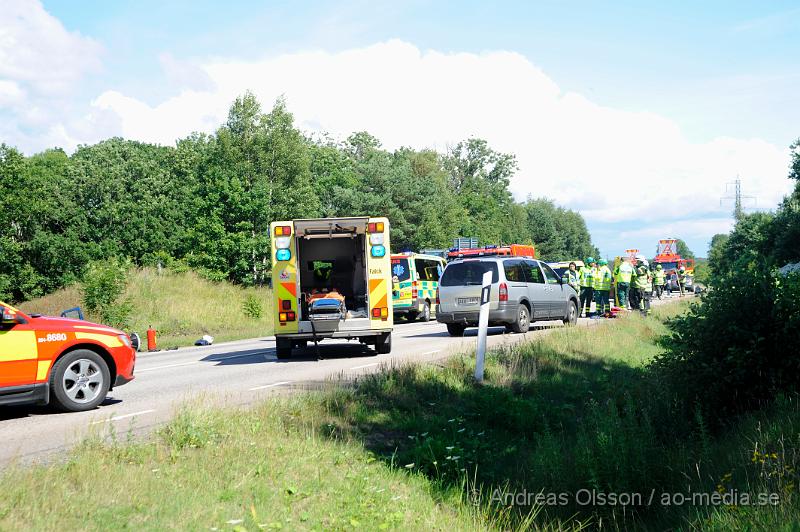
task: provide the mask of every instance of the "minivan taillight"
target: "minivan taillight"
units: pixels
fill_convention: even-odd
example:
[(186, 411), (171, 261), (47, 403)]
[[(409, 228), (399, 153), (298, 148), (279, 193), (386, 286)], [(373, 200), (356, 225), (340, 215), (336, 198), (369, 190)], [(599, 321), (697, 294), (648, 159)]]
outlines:
[(499, 301), (502, 302), (507, 302), (508, 300), (508, 291), (506, 283), (500, 283), (499, 288)]
[(439, 289), (437, 286), (435, 300), (436, 305), (438, 305), (440, 304), (439, 293)]

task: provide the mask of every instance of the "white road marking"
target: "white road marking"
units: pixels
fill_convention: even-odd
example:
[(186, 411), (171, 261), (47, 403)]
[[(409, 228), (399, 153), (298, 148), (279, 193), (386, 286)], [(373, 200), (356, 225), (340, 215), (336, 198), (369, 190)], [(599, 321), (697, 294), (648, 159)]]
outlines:
[(270, 388), (288, 384), (292, 381), (282, 381), (275, 383), (261, 386), (250, 388), (249, 391), (255, 391)]
[(355, 370), (360, 369), (377, 366), (381, 364), (379, 363), (372, 363), (370, 364), (362, 365), (350, 368), (350, 370)]
[(423, 357), (424, 355), (428, 355), (435, 354), (441, 352), (441, 350), (433, 350), (428, 352), (422, 353)]
[(99, 420), (91, 422), (90, 424), (93, 425), (104, 423), (117, 421), (123, 419), (145, 414), (155, 412), (154, 408), (153, 409), (145, 410), (129, 414), (124, 415), (116, 416), (103, 420)]
[(148, 368), (140, 368), (142, 369), (137, 368), (134, 373), (138, 374), (144, 372), (170, 368), (174, 367), (178, 367), (191, 365), (196, 364), (200, 362), (198, 359), (194, 361), (188, 362), (175, 364), (165, 365)]

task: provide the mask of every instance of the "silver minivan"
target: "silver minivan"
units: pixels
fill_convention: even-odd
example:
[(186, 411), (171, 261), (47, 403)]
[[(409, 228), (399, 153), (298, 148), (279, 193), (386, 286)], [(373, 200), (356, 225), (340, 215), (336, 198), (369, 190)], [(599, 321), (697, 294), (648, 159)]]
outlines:
[(440, 279), (437, 312), (437, 321), (446, 324), (450, 336), (461, 336), (466, 328), (478, 325), (483, 273), (491, 271), (492, 275), (492, 284), (490, 292), (489, 326), (504, 325), (510, 331), (521, 333), (527, 332), (532, 321), (560, 320), (569, 325), (575, 325), (578, 317), (578, 295), (572, 287), (562, 282), (560, 277), (546, 263), (533, 259), (518, 257), (483, 257), (478, 259), (465, 259), (452, 262), (447, 265)]

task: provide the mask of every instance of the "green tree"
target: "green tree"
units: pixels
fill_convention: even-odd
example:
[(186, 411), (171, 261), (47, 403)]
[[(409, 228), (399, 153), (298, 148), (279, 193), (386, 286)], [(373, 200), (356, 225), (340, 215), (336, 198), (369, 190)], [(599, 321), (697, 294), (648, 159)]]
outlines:
[(203, 269), (214, 278), (224, 277), (246, 284), (264, 284), (270, 268), (269, 251), (269, 225), (270, 221), (315, 216), (318, 210), (318, 202), (311, 180), (309, 149), (307, 141), (293, 125), (293, 118), (282, 99), (278, 100), (269, 114), (262, 113), (259, 103), (250, 92), (234, 101), (226, 122), (212, 139), (199, 139), (198, 151), (204, 156), (198, 163), (198, 194), (201, 204), (195, 226), (190, 236), (191, 250), (188, 255), (190, 263)]
[(509, 232), (508, 215), (514, 202), (509, 188), (510, 180), (518, 168), (515, 156), (498, 152), (490, 148), (487, 142), (482, 139), (471, 138), (458, 144), (449, 151), (444, 160), (444, 166), (448, 173), (450, 186), (458, 198), (467, 215), (461, 222), (458, 233), (464, 236), (475, 236), (483, 243), (500, 243)]
[(694, 259), (695, 257), (694, 253), (690, 249), (684, 240), (681, 239), (677, 239), (676, 246), (676, 251), (682, 258), (687, 259)]

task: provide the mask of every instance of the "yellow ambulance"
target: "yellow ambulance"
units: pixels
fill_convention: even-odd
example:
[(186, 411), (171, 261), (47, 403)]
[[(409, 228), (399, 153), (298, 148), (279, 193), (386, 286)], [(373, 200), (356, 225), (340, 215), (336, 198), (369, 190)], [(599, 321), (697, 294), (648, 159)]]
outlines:
[(317, 342), (324, 339), (357, 339), (366, 345), (373, 345), (378, 353), (390, 353), (393, 316), (391, 291), (392, 281), (390, 259), (389, 220), (382, 217), (350, 217), (343, 218), (307, 219), (273, 222), (270, 227), (272, 254), (272, 282), (274, 297), (274, 317), (277, 355), (279, 359), (291, 358), (292, 348), (303, 348), (311, 341)]

